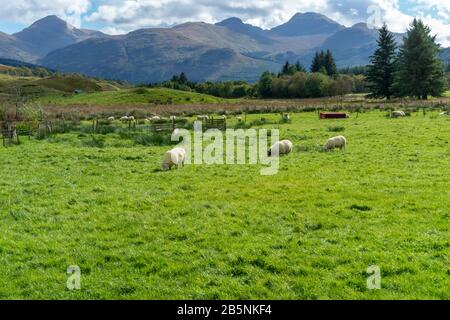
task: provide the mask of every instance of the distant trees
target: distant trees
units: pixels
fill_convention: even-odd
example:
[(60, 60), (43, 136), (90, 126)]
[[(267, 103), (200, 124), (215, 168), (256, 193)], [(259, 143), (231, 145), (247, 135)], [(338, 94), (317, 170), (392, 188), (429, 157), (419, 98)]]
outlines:
[(438, 58), (439, 50), (439, 46), (436, 42), (436, 36), (431, 36), (431, 29), (427, 26), (419, 19), (415, 19), (408, 30), (403, 44), (400, 49), (397, 62), (397, 70), (395, 74), (395, 79), (393, 87), (395, 95), (400, 97), (409, 96), (419, 99), (427, 99), (429, 95), (436, 96), (441, 96), (445, 89), (444, 69), (442, 61)]
[(258, 92), (261, 97), (270, 97), (272, 93), (272, 79), (273, 75), (269, 72), (265, 72), (261, 75), (260, 80), (258, 86)]
[(173, 82), (181, 84), (188, 84), (189, 81), (186, 74), (183, 72), (182, 71), (178, 77), (178, 75), (174, 75), (171, 80), (171, 82)]
[(379, 38), (377, 41), (378, 47), (373, 55), (370, 57), (371, 63), (368, 67), (366, 76), (369, 84), (369, 88), (371, 92), (370, 97), (377, 98), (385, 98), (390, 99), (393, 95), (393, 89), (395, 65), (396, 51), (397, 48), (393, 34), (388, 29), (387, 25), (385, 23), (379, 31)]
[(334, 57), (333, 56), (330, 50), (325, 51), (327, 52), (321, 51), (316, 53), (313, 59), (310, 69), (311, 73), (320, 73), (318, 72), (325, 74), (329, 76), (333, 76), (337, 74), (337, 68)]
[(298, 60), (295, 64), (290, 64), (289, 61), (285, 61), (287, 62), (284, 64), (281, 72), (280, 75), (293, 75), (297, 72), (307, 72)]
[(363, 76), (343, 75), (337, 75), (334, 77), (330, 77), (325, 74), (317, 72), (313, 73), (297, 72), (293, 75), (283, 75), (277, 76), (267, 72), (262, 76), (258, 85), (258, 95), (263, 98), (314, 98), (331, 96), (344, 95), (350, 93), (356, 93), (365, 92), (365, 82)]
[(369, 66), (356, 66), (352, 67), (348, 67), (342, 68), (338, 70), (338, 74), (358, 75), (364, 75), (367, 73), (368, 67)]

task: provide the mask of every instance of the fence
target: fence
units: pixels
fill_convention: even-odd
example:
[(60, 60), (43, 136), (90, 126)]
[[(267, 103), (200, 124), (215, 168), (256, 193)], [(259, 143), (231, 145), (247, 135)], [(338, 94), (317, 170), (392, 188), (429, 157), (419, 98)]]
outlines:
[(20, 144), (20, 136), (28, 136), (30, 139), (33, 134), (39, 127), (39, 122), (30, 120), (22, 120), (18, 121), (14, 120), (10, 120), (6, 121), (1, 121), (1, 132), (2, 136), (3, 146), (9, 146), (12, 144)]
[(202, 124), (204, 130), (213, 129), (217, 129), (223, 131), (225, 131), (227, 127), (226, 123), (226, 119), (218, 119), (211, 118), (207, 119), (203, 119)]

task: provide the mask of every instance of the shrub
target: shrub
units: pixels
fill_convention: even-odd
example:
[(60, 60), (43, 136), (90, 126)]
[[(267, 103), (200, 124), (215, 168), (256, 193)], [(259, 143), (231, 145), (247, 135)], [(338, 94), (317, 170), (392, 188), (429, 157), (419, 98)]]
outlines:
[(345, 131), (345, 127), (337, 126), (333, 127), (328, 127), (327, 130), (329, 132), (341, 132)]
[(82, 141), (82, 145), (86, 147), (100, 148), (104, 148), (105, 147), (105, 143), (103, 138), (97, 138), (96, 136), (92, 135), (90, 139)]
[(167, 145), (176, 144), (176, 142), (171, 141), (171, 136), (168, 134), (162, 134), (156, 133), (154, 134), (140, 134), (133, 137), (133, 140), (135, 144), (137, 144), (147, 146), (162, 146)]

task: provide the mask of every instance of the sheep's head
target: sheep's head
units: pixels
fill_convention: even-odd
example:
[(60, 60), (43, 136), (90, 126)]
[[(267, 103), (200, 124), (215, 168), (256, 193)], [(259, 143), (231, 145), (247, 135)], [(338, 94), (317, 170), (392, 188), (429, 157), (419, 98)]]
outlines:
[(164, 171), (168, 171), (170, 168), (168, 164), (169, 163), (163, 162), (162, 166), (162, 170)]

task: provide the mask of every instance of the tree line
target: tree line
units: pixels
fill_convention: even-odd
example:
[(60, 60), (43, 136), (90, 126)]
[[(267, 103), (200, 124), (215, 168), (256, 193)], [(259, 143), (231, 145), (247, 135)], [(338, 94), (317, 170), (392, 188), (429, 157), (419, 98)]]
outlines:
[(278, 74), (268, 72), (264, 72), (256, 84), (250, 84), (244, 81), (206, 82), (197, 83), (189, 81), (187, 75), (183, 72), (179, 75), (174, 75), (170, 81), (149, 85), (152, 86), (160, 86), (177, 90), (190, 91), (226, 98), (258, 97), (261, 98), (313, 98), (342, 95), (350, 93), (362, 93), (367, 92), (366, 87), (366, 83), (363, 75), (357, 75), (350, 72), (347, 74), (339, 74), (332, 54), (330, 50), (326, 51), (317, 52), (316, 57), (313, 61), (310, 70), (309, 74), (299, 61), (293, 64), (286, 62)]

